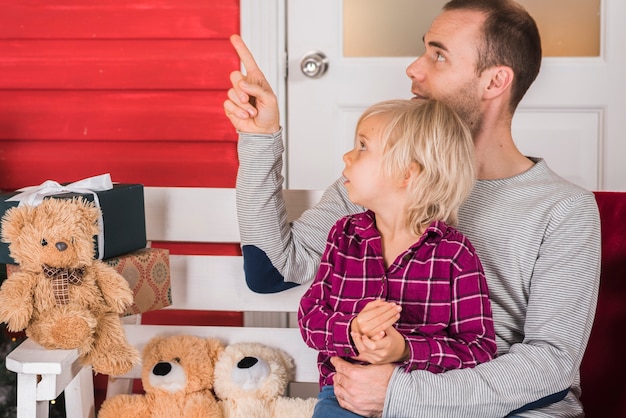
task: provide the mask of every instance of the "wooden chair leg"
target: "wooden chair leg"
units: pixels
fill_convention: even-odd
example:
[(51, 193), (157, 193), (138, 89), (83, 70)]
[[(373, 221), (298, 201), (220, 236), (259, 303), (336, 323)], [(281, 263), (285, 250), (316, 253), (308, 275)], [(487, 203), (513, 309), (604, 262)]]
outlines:
[(64, 392), (66, 408), (66, 418), (95, 418), (94, 389), (92, 367), (84, 367), (66, 387)]
[(115, 378), (109, 377), (107, 385), (106, 399), (108, 399), (119, 394), (131, 394), (133, 385), (133, 379), (127, 378)]
[(32, 374), (18, 373), (17, 378), (17, 418), (48, 418), (49, 414), (49, 401), (45, 400), (37, 401), (37, 387), (39, 376)]
[(93, 376), (92, 367), (82, 367), (78, 360), (78, 354), (76, 350), (45, 350), (30, 339), (27, 339), (6, 356), (5, 367), (17, 374), (17, 418), (49, 418), (49, 402), (57, 398), (63, 392), (65, 396), (66, 410), (66, 418), (95, 418), (95, 412)]

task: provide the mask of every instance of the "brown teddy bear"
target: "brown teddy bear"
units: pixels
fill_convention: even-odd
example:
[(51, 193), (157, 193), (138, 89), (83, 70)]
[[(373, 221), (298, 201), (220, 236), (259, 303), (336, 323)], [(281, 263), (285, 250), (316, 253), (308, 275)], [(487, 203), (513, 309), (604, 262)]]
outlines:
[(81, 198), (65, 199), (46, 199), (37, 206), (21, 206), (10, 208), (2, 218), (2, 241), (8, 243), (11, 257), (20, 265), (20, 269), (5, 280), (0, 289), (0, 321), (7, 323), (9, 330), (14, 332), (26, 329), (26, 335), (47, 349), (78, 349), (81, 363), (92, 365), (95, 372), (112, 375), (128, 373), (139, 360), (139, 352), (127, 342), (119, 315), (133, 302), (133, 294), (127, 282), (119, 273), (102, 261), (94, 259), (95, 249), (93, 237), (99, 232), (98, 221), (100, 210), (94, 204)]
[(98, 414), (98, 418), (121, 418), (125, 417), (142, 418), (171, 418), (175, 417), (196, 418), (219, 418), (223, 416), (212, 391), (214, 378), (214, 365), (224, 346), (219, 340), (210, 338), (205, 339), (190, 335), (175, 335), (164, 337), (158, 336), (151, 339), (145, 347), (142, 357), (142, 383), (145, 394), (120, 394), (104, 401)]
[(224, 418), (311, 418), (317, 398), (299, 398), (283, 396), (289, 382), (293, 379), (294, 367), (293, 359), (282, 350), (254, 342), (247, 343), (235, 343), (228, 345), (220, 356), (215, 367), (214, 389), (222, 409)]

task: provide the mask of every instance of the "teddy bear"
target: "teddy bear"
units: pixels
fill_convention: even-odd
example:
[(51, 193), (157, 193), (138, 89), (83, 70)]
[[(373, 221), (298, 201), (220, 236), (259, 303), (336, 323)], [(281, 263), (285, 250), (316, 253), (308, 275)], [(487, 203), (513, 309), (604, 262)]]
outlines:
[(212, 338), (203, 338), (184, 334), (182, 335), (158, 336), (151, 338), (142, 353), (142, 383), (145, 394), (118, 394), (104, 401), (98, 413), (98, 418), (121, 418), (125, 417), (142, 418), (170, 418), (174, 417), (197, 418), (222, 418), (222, 412), (212, 391), (214, 380), (214, 365), (224, 346), (220, 340)]
[(215, 367), (215, 375), (214, 390), (222, 409), (224, 418), (311, 418), (317, 399), (313, 398), (297, 398), (284, 396), (288, 384), (293, 378), (293, 374), (295, 369), (292, 357), (282, 350), (255, 342), (241, 342), (227, 345), (219, 358)]
[(5, 323), (11, 332), (26, 330), (26, 335), (47, 349), (77, 349), (82, 365), (91, 365), (96, 373), (117, 375), (129, 372), (140, 359), (139, 352), (127, 342), (120, 316), (133, 301), (133, 293), (124, 277), (103, 261), (95, 259), (94, 235), (98, 234), (100, 210), (95, 204), (79, 197), (69, 199), (49, 198), (36, 206), (22, 205), (8, 209), (1, 220), (1, 239), (8, 244), (11, 257), (19, 264), (19, 269), (4, 281), (0, 289), (0, 321)]

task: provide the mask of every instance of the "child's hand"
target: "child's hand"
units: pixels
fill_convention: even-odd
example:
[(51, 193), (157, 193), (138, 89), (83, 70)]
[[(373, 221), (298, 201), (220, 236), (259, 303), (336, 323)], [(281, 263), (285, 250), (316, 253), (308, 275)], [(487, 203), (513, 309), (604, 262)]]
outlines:
[(363, 309), (351, 322), (351, 331), (366, 336), (370, 339), (375, 341), (379, 340), (385, 336), (385, 330), (392, 326), (400, 317), (401, 306), (392, 302), (388, 302), (378, 299), (367, 304)]
[(352, 332), (351, 335), (359, 354), (355, 359), (373, 364), (384, 364), (405, 361), (409, 355), (409, 349), (405, 339), (395, 328), (389, 327), (385, 332), (385, 336), (377, 340), (370, 339), (367, 336)]

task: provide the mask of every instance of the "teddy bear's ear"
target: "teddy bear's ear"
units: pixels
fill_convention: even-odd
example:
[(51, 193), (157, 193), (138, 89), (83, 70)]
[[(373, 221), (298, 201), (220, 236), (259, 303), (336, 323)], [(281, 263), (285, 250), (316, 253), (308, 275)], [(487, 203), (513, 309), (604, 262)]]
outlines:
[(32, 215), (34, 211), (34, 207), (26, 205), (22, 206), (14, 207), (8, 209), (3, 216), (1, 222), (1, 236), (2, 242), (9, 243), (15, 240), (20, 234), (24, 226), (32, 221)]
[(209, 357), (213, 359), (214, 363), (216, 362), (219, 356), (224, 350), (225, 346), (220, 340), (213, 338), (206, 338), (205, 343), (206, 349), (209, 355)]
[(100, 213), (100, 208), (96, 207), (94, 203), (80, 198), (74, 198), (73, 202), (81, 214), (82, 218), (84, 218), (86, 223), (93, 227), (93, 233), (94, 235), (98, 233), (99, 226), (98, 225), (98, 221)]
[(165, 340), (165, 337), (161, 336), (153, 336), (147, 343), (143, 350), (142, 357), (146, 357), (161, 344), (161, 342)]

